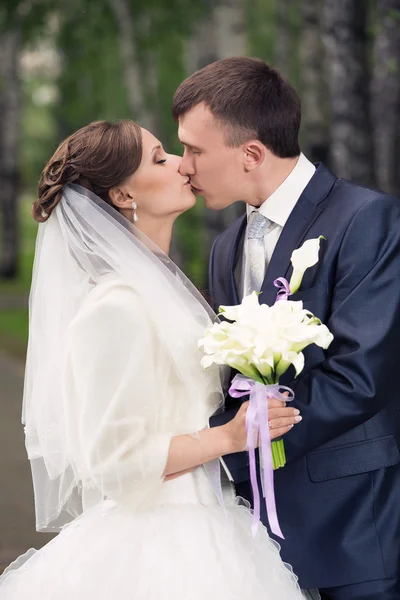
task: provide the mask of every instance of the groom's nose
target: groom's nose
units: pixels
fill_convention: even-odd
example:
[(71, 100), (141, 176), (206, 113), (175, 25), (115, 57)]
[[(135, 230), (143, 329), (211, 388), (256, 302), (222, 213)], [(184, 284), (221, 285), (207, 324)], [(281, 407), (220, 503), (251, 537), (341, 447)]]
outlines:
[(184, 154), (181, 160), (181, 162), (179, 168), (179, 172), (181, 175), (188, 176), (192, 176), (195, 174), (195, 170), (193, 161), (188, 156)]

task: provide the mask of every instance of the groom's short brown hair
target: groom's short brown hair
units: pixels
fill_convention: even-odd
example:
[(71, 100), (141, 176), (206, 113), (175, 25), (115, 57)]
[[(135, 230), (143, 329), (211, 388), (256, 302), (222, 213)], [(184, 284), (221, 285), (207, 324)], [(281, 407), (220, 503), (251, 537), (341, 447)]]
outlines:
[(206, 104), (213, 114), (226, 128), (226, 143), (230, 146), (237, 146), (254, 137), (259, 140), (277, 156), (287, 158), (298, 156), (300, 152), (298, 139), (301, 117), (301, 107), (300, 100), (293, 86), (277, 71), (258, 58), (236, 57), (217, 61), (194, 73), (181, 83), (174, 96), (172, 110), (173, 116), (176, 121), (191, 109), (202, 102)]

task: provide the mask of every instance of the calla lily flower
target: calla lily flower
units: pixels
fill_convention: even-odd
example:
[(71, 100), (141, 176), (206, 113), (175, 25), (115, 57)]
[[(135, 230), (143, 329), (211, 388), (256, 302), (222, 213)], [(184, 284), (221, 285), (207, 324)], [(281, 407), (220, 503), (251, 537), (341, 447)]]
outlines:
[(290, 281), (289, 286), (291, 294), (297, 292), (301, 284), (305, 271), (309, 268), (317, 264), (319, 256), (320, 242), (321, 239), (326, 239), (322, 235), (316, 238), (308, 240), (299, 248), (292, 252), (291, 261), (293, 268), (293, 272)]

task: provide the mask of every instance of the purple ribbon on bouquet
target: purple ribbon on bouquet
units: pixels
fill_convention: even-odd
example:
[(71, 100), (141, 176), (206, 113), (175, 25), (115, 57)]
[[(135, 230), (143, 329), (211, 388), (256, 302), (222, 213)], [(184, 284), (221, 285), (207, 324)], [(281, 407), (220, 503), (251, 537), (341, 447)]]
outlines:
[[(260, 519), (260, 494), (257, 479), (255, 453), (258, 437), (261, 455), (260, 460), (260, 472), (263, 495), (265, 501), (268, 519), (271, 530), (275, 535), (284, 539), (282, 532), (279, 525), (275, 499), (273, 465), (269, 424), (267, 398), (274, 398), (286, 402), (294, 399), (294, 392), (290, 388), (278, 384), (268, 385), (262, 384), (242, 375), (235, 375), (228, 393), (234, 398), (239, 398), (249, 394), (249, 405), (246, 415), (247, 446), (249, 454), (250, 480), (253, 494), (254, 504), (252, 531), (255, 537)], [(289, 397), (284, 396), (281, 390), (289, 392)]]

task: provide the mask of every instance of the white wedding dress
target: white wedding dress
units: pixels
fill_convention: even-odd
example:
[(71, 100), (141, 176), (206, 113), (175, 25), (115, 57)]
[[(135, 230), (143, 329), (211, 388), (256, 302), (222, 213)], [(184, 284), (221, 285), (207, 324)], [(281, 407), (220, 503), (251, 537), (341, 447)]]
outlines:
[[(83, 512), (63, 528), (60, 534), (39, 551), (31, 550), (10, 566), (0, 580), (0, 600), (299, 600), (302, 596), (294, 574), (281, 560), (277, 544), (270, 539), (265, 528), (260, 526), (254, 539), (251, 530), (252, 514), (232, 497), (225, 500), (226, 508), (221, 508), (204, 467), (165, 483), (162, 476), (172, 436), (201, 430), (206, 427), (213, 408), (203, 384), (205, 380), (200, 364), (200, 354), (193, 340), (193, 352), (198, 354), (198, 375), (191, 373), (193, 387), (190, 402), (185, 384), (174, 368), (168, 352), (154, 327), (149, 309), (132, 287), (114, 278), (105, 277), (87, 296), (68, 330), (64, 415), (69, 458), (83, 491)], [(182, 343), (177, 332), (176, 345)]]

